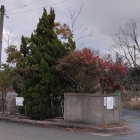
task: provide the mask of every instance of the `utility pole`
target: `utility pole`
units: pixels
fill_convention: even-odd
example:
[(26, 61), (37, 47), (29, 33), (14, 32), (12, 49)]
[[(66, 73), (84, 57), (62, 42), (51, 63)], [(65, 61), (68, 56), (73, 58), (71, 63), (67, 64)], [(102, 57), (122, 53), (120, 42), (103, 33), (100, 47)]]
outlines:
[(1, 66), (2, 51), (2, 46), (3, 32), (3, 26), (4, 20), (5, 10), (4, 5), (1, 5), (0, 12), (0, 68)]

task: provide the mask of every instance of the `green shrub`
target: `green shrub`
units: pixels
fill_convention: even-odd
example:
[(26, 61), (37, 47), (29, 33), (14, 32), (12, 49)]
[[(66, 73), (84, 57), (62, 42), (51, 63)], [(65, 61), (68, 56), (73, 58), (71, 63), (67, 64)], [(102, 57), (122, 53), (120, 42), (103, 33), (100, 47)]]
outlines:
[(26, 114), (25, 113), (25, 110), (23, 106), (19, 106), (18, 109), (19, 113), (22, 115)]
[(25, 109), (27, 116), (31, 119), (39, 120), (43, 120), (47, 118), (52, 118), (53, 116), (53, 111), (51, 105), (51, 101), (49, 99), (45, 99), (45, 100), (40, 98), (36, 98), (36, 99), (31, 100), (33, 101), (29, 100), (26, 100), (25, 105)]

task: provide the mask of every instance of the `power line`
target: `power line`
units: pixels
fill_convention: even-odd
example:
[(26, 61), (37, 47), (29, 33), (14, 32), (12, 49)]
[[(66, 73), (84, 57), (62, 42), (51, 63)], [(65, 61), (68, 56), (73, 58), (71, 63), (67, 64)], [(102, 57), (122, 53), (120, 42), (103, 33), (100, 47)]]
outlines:
[[(25, 3), (22, 5), (9, 10), (6, 11), (8, 12), (15, 11), (19, 9), (24, 8), (37, 3), (40, 2), (40, 1), (36, 2), (32, 3), (34, 2), (32, 2), (28, 4)], [(42, 1), (44, 0), (40, 0)]]
[(40, 9), (51, 6), (55, 5), (66, 2), (67, 1), (69, 0), (64, 0), (62, 1), (58, 1), (60, 2), (53, 3), (49, 5), (44, 6), (33, 9), (19, 12), (8, 13), (8, 15), (10, 15), (15, 14), (13, 15), (18, 14), (22, 14), (27, 13)]
[(14, 11), (18, 9), (24, 8), (32, 4), (32, 3), (28, 4), (25, 4), (21, 6), (8, 10), (5, 12), (8, 12), (11, 11), (9, 12)]

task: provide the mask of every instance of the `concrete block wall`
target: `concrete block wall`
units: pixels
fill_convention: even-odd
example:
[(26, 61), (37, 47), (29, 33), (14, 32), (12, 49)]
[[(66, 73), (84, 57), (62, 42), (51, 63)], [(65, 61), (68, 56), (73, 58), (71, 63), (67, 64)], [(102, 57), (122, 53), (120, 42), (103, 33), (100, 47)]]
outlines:
[[(16, 100), (16, 94), (14, 93), (7, 93), (7, 95), (4, 102), (4, 112), (9, 114), (13, 114), (17, 113)], [(0, 97), (0, 112), (2, 112), (2, 106), (3, 104), (2, 97)]]
[[(68, 93), (64, 95), (64, 119), (65, 121), (76, 122), (92, 124), (103, 124), (116, 123), (120, 122), (121, 118), (121, 109), (120, 98), (119, 96), (111, 95), (99, 95), (89, 94), (85, 93), (85, 94), (72, 93)], [(115, 100), (115, 104), (113, 108), (114, 109), (107, 109), (107, 108), (104, 104), (104, 97), (113, 97)]]

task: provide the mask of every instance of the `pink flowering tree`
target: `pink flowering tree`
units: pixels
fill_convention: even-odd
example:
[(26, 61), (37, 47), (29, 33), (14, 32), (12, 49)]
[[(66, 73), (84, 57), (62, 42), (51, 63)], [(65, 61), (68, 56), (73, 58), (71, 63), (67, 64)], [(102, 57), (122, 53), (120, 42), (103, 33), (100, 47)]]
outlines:
[(89, 49), (84, 49), (81, 51), (75, 51), (66, 56), (60, 60), (58, 65), (58, 69), (63, 77), (65, 85), (66, 86), (68, 91), (71, 92), (78, 92), (83, 93), (81, 92), (94, 93), (100, 92), (103, 93), (111, 93), (117, 90), (121, 90), (122, 88), (121, 82), (120, 81), (120, 77), (122, 77), (126, 71), (125, 65), (124, 65), (121, 63), (115, 63), (103, 60), (97, 55)]

